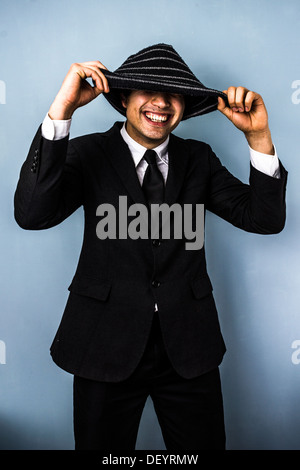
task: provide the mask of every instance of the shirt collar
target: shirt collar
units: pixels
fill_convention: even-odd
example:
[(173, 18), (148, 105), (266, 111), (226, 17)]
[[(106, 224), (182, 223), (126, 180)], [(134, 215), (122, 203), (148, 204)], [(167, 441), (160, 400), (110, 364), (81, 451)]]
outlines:
[[(136, 168), (142, 159), (145, 152), (147, 148), (143, 146), (130, 137), (126, 130), (125, 121), (120, 132), (124, 140), (127, 144), (130, 149)], [(164, 163), (168, 164), (168, 155), (167, 150), (168, 152), (169, 135), (166, 140), (160, 145), (153, 149), (157, 153), (159, 157)]]

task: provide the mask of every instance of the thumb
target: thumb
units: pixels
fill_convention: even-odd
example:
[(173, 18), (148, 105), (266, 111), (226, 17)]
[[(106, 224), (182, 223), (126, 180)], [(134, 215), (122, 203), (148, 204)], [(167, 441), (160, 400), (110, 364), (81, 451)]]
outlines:
[[(223, 98), (224, 97), (219, 96), (218, 99), (218, 105), (217, 109), (227, 117), (230, 118), (231, 114), (232, 116), (232, 111), (230, 107), (228, 105), (228, 101)], [(227, 95), (227, 90), (224, 90), (223, 93)]]
[[(229, 109), (230, 109), (228, 105), (228, 101), (225, 97), (221, 96), (218, 96), (218, 110), (222, 112), (220, 113), (225, 113), (226, 108)], [(224, 90), (223, 92), (226, 97), (227, 97), (228, 92), (226, 91), (228, 90)]]

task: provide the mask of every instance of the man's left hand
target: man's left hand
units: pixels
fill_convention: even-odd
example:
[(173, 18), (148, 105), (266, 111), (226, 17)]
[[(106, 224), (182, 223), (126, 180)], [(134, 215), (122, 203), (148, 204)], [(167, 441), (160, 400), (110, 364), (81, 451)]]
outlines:
[(270, 154), (274, 154), (274, 149), (268, 124), (268, 114), (262, 97), (257, 93), (249, 90), (243, 87), (229, 87), (228, 90), (224, 90), (224, 92), (227, 96), (228, 100), (228, 107), (220, 96), (218, 99), (218, 110), (226, 116), (237, 128), (243, 132), (251, 148), (260, 152)]

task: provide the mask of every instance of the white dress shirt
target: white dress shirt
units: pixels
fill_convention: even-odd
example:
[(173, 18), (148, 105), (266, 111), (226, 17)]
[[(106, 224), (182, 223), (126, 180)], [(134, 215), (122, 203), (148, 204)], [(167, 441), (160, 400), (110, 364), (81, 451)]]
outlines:
[[(250, 160), (253, 167), (265, 174), (276, 178), (280, 178), (280, 171), (279, 162), (276, 150), (274, 155), (265, 154), (255, 151), (249, 145)], [(59, 140), (65, 137), (69, 134), (72, 119), (66, 120), (52, 120), (47, 113), (42, 125), (42, 136), (49, 140)], [(148, 164), (142, 159), (144, 154), (147, 149), (132, 139), (126, 131), (125, 122), (121, 130), (121, 134), (124, 140), (127, 144), (131, 152), (135, 164), (138, 177), (141, 184)], [(154, 149), (157, 153), (158, 156), (157, 161), (158, 166), (163, 175), (165, 182), (168, 174), (168, 147), (169, 137), (160, 145)]]
[[(143, 157), (147, 149), (143, 146), (130, 137), (126, 130), (125, 122), (120, 131), (121, 135), (128, 146), (135, 164), (137, 175), (141, 185), (142, 185), (143, 180), (148, 164)], [(157, 155), (157, 165), (163, 176), (165, 183), (167, 178), (168, 172), (168, 151), (169, 135), (166, 140), (161, 144), (153, 149)]]

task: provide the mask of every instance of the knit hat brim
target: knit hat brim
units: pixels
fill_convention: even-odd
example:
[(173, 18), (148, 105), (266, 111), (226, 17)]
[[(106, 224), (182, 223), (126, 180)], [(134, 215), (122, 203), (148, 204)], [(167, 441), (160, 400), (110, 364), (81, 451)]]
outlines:
[(211, 112), (217, 109), (219, 96), (227, 102), (227, 97), (225, 93), (205, 86), (198, 79), (191, 71), (172, 46), (164, 44), (158, 44), (144, 49), (136, 54), (131, 56), (114, 72), (104, 69), (102, 71), (108, 80), (110, 91), (104, 95), (111, 105), (124, 116), (126, 116), (126, 109), (122, 106), (121, 93), (122, 90), (139, 90), (156, 91), (180, 94), (185, 97), (185, 109), (182, 120)]

